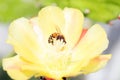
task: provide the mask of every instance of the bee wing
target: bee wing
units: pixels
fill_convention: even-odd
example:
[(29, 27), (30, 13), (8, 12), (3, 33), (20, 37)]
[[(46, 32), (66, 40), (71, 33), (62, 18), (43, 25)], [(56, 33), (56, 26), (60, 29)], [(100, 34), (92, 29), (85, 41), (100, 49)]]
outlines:
[(55, 27), (57, 32), (58, 33), (62, 34), (62, 33), (59, 27), (57, 26)]

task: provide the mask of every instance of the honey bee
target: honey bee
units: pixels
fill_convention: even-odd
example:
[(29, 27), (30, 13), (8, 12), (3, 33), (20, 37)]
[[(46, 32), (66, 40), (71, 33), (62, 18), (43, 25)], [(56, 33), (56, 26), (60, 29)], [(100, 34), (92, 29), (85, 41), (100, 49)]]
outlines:
[(60, 33), (54, 32), (56, 33), (51, 34), (49, 38), (48, 39), (48, 43), (52, 43), (50, 44), (54, 45), (54, 39), (59, 40), (61, 41), (62, 39), (65, 44), (66, 42), (64, 36)]

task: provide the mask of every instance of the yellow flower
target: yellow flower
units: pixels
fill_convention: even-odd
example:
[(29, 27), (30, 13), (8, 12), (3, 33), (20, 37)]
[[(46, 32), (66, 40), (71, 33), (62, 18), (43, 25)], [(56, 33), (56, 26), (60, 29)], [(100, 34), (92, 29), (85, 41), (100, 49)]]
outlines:
[(55, 79), (56, 80), (62, 80), (62, 77), (77, 76), (75, 75), (82, 74), (88, 74), (88, 73), (96, 71), (104, 66), (111, 57), (111, 55), (101, 55), (102, 52), (106, 49), (108, 45), (108, 41), (107, 36), (104, 30), (100, 25), (96, 24), (91, 27), (82, 38), (80, 37), (83, 29), (82, 27), (84, 19), (83, 14), (79, 10), (72, 8), (66, 8), (63, 10), (57, 7), (53, 6), (49, 6), (44, 8), (39, 12), (38, 16), (33, 18), (29, 20), (25, 18), (20, 18), (14, 21), (10, 24), (9, 33), (9, 37), (7, 42), (13, 45), (14, 49), (17, 54), (16, 56), (9, 58), (3, 59), (3, 67), (7, 72), (12, 79), (19, 80), (26, 80), (33, 76), (37, 77), (39, 76), (43, 76)]

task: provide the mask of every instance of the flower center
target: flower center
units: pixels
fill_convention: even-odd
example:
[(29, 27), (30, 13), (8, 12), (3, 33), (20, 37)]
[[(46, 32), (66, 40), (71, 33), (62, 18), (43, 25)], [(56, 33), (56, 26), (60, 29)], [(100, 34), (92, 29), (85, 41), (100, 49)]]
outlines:
[(64, 37), (61, 33), (54, 33), (50, 35), (48, 39), (48, 43), (52, 45), (54, 48), (55, 49), (58, 51), (60, 51), (64, 50), (64, 49), (66, 42), (65, 38)]

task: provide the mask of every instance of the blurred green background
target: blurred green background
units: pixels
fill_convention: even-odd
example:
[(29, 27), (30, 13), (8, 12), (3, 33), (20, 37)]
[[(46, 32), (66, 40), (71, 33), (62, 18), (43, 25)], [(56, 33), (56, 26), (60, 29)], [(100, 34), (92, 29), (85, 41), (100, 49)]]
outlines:
[(56, 5), (62, 8), (67, 7), (72, 7), (80, 9), (85, 15), (87, 17), (92, 19), (96, 21), (107, 22), (110, 20), (111, 20), (118, 17), (120, 14), (120, 1), (118, 0), (0, 0), (0, 22), (9, 22), (17, 18), (25, 16), (25, 17), (29, 17), (36, 16), (39, 10), (43, 7), (49, 5)]
[[(93, 21), (107, 23), (112, 20), (117, 19), (119, 17), (120, 19), (120, 1), (118, 0), (0, 0), (0, 24), (7, 24), (7, 26), (8, 26), (10, 22), (17, 18), (21, 17), (25, 17), (30, 18), (36, 16), (37, 16), (38, 12), (41, 8), (46, 6), (49, 5), (54, 5), (58, 6), (62, 8), (67, 7), (71, 7), (80, 9), (84, 14), (85, 16), (86, 17), (92, 20)], [(7, 74), (3, 70), (1, 64), (2, 66), (1, 60), (0, 58), (0, 80), (11, 80)], [(33, 77), (31, 80), (35, 80)], [(1, 39), (3, 37), (1, 36), (0, 36)], [(79, 78), (75, 79), (76, 80)], [(116, 78), (115, 80), (117, 80)]]

